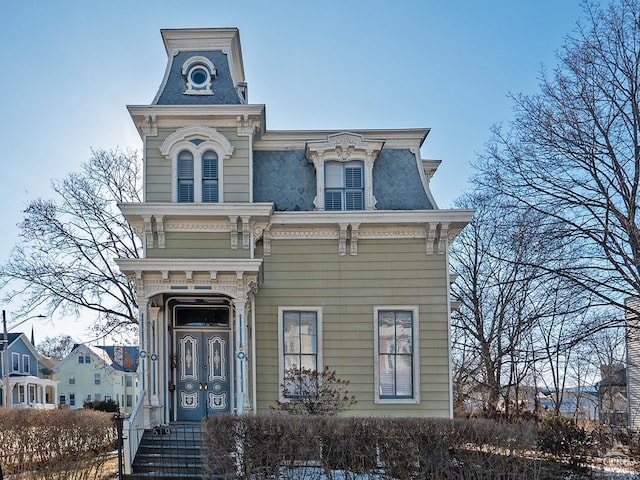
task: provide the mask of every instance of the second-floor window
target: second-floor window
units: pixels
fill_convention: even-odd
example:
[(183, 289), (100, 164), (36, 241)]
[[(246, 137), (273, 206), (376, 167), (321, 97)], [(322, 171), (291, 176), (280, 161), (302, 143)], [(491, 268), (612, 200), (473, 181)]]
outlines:
[(94, 376), (94, 385), (101, 385), (101, 374), (99, 373), (95, 373)]
[(30, 359), (29, 355), (23, 355), (22, 358), (22, 372), (27, 374), (31, 372), (30, 365)]
[(359, 161), (347, 162), (337, 162), (331, 161), (325, 163), (325, 193), (324, 204), (325, 210), (337, 211), (356, 210), (364, 210), (364, 186), (363, 163)]
[(75, 374), (69, 374), (68, 380), (68, 384), (71, 385), (75, 385), (76, 381)]
[(15, 372), (19, 372), (20, 364), (19, 365), (20, 360), (20, 357), (18, 353), (12, 353), (12, 371)]
[(212, 150), (207, 150), (198, 158), (194, 157), (193, 153), (187, 150), (183, 150), (178, 154), (177, 161), (177, 201), (180, 203), (191, 203), (196, 202), (211, 203), (215, 203), (219, 201), (218, 177), (218, 155)]

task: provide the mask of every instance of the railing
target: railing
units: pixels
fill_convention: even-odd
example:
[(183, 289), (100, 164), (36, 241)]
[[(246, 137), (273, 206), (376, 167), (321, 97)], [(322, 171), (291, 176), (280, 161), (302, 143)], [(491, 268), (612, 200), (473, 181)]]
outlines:
[(142, 405), (147, 393), (142, 391), (136, 404), (132, 412), (124, 422), (123, 427), (124, 451), (124, 468), (126, 474), (130, 474), (132, 465), (134, 459), (143, 436), (144, 430), (144, 417)]

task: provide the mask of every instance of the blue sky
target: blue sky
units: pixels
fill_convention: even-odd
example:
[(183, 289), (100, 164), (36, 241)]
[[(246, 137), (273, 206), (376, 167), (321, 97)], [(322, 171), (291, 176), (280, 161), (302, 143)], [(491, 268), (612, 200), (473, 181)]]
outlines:
[[(151, 103), (166, 67), (166, 55), (159, 31), (163, 28), (212, 27), (239, 27), (250, 103), (265, 104), (268, 130), (291, 129), (432, 128), (422, 149), (423, 158), (443, 160), (431, 183), (434, 195), (441, 208), (447, 208), (466, 190), (472, 162), (483, 149), (492, 124), (510, 120), (512, 104), (508, 93), (536, 93), (541, 64), (551, 71), (556, 62), (555, 53), (574, 28), (581, 11), (581, 0), (488, 0), (461, 0), (448, 2), (429, 0), (226, 1), (210, 0), (200, 2), (111, 0), (106, 2), (83, 0), (21, 0), (0, 3), (0, 147), (3, 151), (0, 196), (3, 214), (0, 218), (0, 262), (5, 260), (16, 242), (21, 212), (31, 199), (51, 197), (50, 181), (76, 170), (88, 158), (91, 148), (142, 147), (125, 105)], [(81, 338), (76, 319), (56, 319), (38, 327), (39, 337), (67, 332)]]

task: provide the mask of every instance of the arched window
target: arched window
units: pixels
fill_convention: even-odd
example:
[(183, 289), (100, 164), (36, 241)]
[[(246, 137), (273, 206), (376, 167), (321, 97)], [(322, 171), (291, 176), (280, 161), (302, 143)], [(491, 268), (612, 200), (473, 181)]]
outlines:
[(194, 158), (191, 152), (184, 150), (178, 154), (177, 163), (177, 201), (181, 203), (194, 203)]
[(172, 162), (171, 198), (173, 202), (205, 203), (224, 202), (224, 161), (229, 159), (233, 155), (234, 148), (227, 139), (213, 128), (201, 126), (191, 126), (181, 128), (167, 137), (160, 148), (160, 152)]
[(211, 150), (206, 150), (202, 156), (202, 202), (218, 202), (218, 158), (217, 153)]

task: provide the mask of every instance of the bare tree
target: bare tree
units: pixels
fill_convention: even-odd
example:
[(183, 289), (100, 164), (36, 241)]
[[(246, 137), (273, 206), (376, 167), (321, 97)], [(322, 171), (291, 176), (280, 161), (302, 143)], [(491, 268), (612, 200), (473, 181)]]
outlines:
[(36, 350), (43, 356), (58, 360), (62, 360), (74, 349), (75, 342), (70, 335), (60, 335), (55, 337), (47, 337), (37, 345)]
[[(495, 127), (487, 152), (478, 165), (481, 172), (480, 180), (488, 190), (508, 198), (523, 211), (535, 210), (557, 225), (552, 235), (565, 246), (535, 266), (568, 279), (597, 297), (602, 304), (624, 308), (624, 298), (640, 294), (640, 222), (638, 204), (640, 180), (640, 0), (616, 0), (607, 8), (584, 2), (582, 18), (558, 54), (558, 67), (550, 74), (542, 73), (539, 94), (515, 96), (514, 120), (507, 129)], [(571, 262), (563, 262), (561, 255), (569, 249), (576, 254)]]
[[(536, 211), (523, 212), (482, 192), (478, 192), (459, 201), (460, 206), (477, 208), (473, 220), (458, 237), (451, 251), (452, 267), (457, 276), (452, 288), (452, 297), (460, 306), (452, 315), (453, 324), (454, 358), (474, 358), (473, 362), (465, 367), (465, 372), (473, 388), (467, 387), (468, 394), (483, 402), (485, 413), (491, 415), (503, 412), (506, 416), (519, 415), (524, 407), (522, 400), (530, 394), (531, 380), (544, 367), (547, 371), (551, 366), (550, 361), (561, 357), (566, 335), (589, 304), (589, 297), (577, 291), (574, 285), (549, 273), (548, 269), (536, 266), (563, 247), (553, 233), (555, 227)], [(559, 386), (563, 381), (557, 376), (553, 383)], [(571, 252), (564, 251), (565, 259), (571, 259)]]
[(22, 303), (17, 315), (22, 316), (45, 309), (50, 316), (57, 311), (78, 315), (92, 311), (96, 316), (95, 325), (103, 332), (121, 330), (136, 324), (137, 308), (134, 287), (118, 269), (113, 258), (138, 258), (141, 248), (140, 241), (117, 207), (118, 202), (141, 202), (140, 160), (135, 152), (117, 150), (94, 150), (88, 162), (84, 163), (79, 173), (72, 173), (62, 180), (52, 181), (52, 188), (56, 195), (54, 200), (37, 199), (31, 202), (26, 209), (20, 226), (20, 239), (7, 262), (0, 267), (0, 288), (11, 288), (7, 300), (16, 299)]

